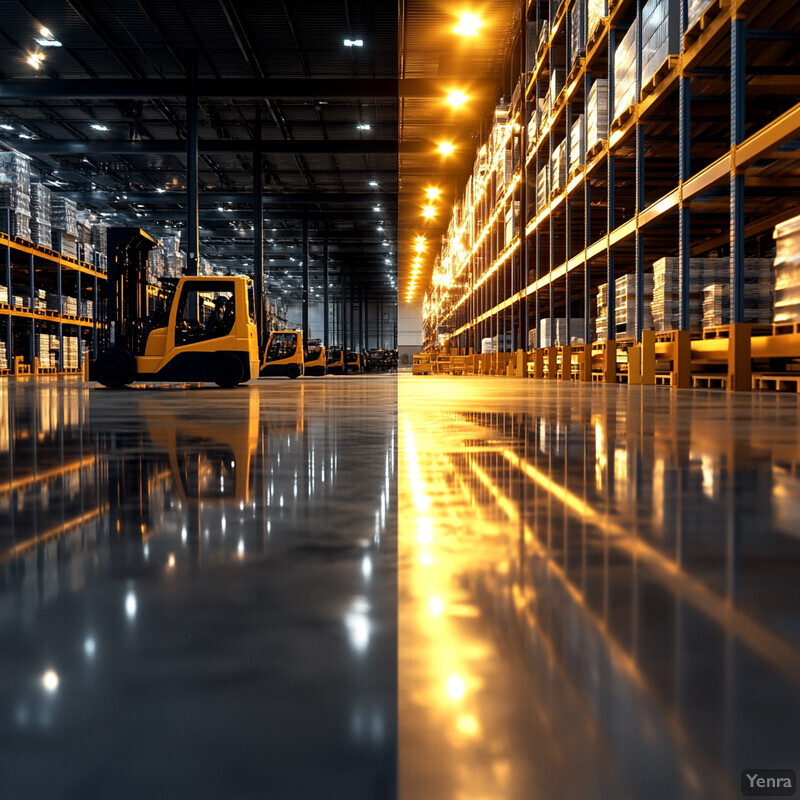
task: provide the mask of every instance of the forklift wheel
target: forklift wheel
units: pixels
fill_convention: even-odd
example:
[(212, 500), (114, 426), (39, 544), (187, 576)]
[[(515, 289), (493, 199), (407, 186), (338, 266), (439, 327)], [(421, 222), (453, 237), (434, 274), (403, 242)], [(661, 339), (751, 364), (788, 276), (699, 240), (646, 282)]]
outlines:
[(98, 382), (109, 388), (120, 388), (131, 383), (135, 380), (135, 372), (131, 355), (125, 350), (117, 348), (112, 348), (101, 354), (95, 364), (95, 375)]
[(300, 375), (300, 367), (296, 364), (291, 364), (287, 366), (286, 375), (291, 379), (297, 379)]
[(212, 361), (209, 367), (209, 379), (222, 388), (233, 388), (242, 382), (244, 375), (241, 360), (233, 354), (228, 353), (216, 356)]

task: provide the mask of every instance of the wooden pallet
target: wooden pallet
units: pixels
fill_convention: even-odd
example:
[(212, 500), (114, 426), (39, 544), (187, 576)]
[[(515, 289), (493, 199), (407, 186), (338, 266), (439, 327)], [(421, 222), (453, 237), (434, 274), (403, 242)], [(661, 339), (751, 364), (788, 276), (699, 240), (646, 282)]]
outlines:
[(584, 67), (586, 62), (585, 56), (580, 56), (575, 63), (568, 76), (565, 86), (573, 82), (577, 79), (578, 75)]
[(772, 331), (773, 335), (795, 334), (800, 333), (800, 322), (788, 322), (784, 323), (776, 323), (772, 325)]
[(612, 121), (610, 126), (611, 130), (616, 130), (622, 127), (633, 115), (635, 111), (636, 105), (635, 103), (628, 108), (624, 110)]
[[(702, 330), (702, 339), (706, 340), (711, 339), (725, 339), (730, 338), (730, 325), (723, 325), (721, 326), (710, 326)], [(759, 326), (753, 325), (751, 329), (751, 336), (762, 335), (768, 335), (771, 331), (769, 326)]]
[(722, 389), (726, 389), (728, 384), (728, 375), (721, 373), (696, 373), (691, 375), (693, 388)]
[(0, 369), (0, 377), (4, 376), (8, 376), (12, 374), (10, 369)]
[(568, 176), (568, 183), (572, 181), (576, 176), (583, 173), (586, 168), (586, 164), (578, 164), (573, 167)]
[(755, 373), (752, 378), (754, 389), (770, 391), (800, 393), (800, 373), (796, 374), (786, 373)]
[(587, 51), (591, 50), (605, 32), (605, 18), (601, 18), (599, 23), (593, 32), (590, 33), (588, 37), (586, 47)]
[(669, 55), (665, 61), (661, 64), (645, 85), (642, 86), (641, 93), (642, 99), (654, 92), (661, 81), (667, 74), (677, 66), (679, 59), (678, 55)]
[(586, 155), (586, 160), (587, 164), (603, 150), (607, 144), (607, 139), (601, 139), (596, 142), (587, 150)]
[(672, 373), (656, 373), (655, 378), (656, 385), (672, 386)]

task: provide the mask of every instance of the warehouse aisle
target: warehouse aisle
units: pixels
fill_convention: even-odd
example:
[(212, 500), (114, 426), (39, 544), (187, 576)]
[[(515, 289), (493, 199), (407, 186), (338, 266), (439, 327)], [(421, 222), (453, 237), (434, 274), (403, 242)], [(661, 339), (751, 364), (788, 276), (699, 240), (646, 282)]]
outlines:
[(747, 768), (797, 768), (800, 712), (800, 416), (797, 397), (602, 385), (569, 385), (498, 378), (407, 377), (399, 379), (399, 771), (401, 800), (424, 797), (475, 800), (530, 798), (723, 798), (739, 796), (740, 771)]
[(269, 380), (235, 390), (159, 388), (110, 392), (63, 378), (3, 381), (0, 397), (0, 797), (219, 798), (390, 798), (394, 795), (396, 740), (396, 377)]

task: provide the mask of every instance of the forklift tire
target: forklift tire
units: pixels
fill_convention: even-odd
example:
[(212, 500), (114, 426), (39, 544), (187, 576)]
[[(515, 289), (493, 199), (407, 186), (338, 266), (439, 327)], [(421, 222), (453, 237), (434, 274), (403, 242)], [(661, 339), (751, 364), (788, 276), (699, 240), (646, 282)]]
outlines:
[(214, 357), (209, 366), (209, 379), (222, 388), (233, 388), (243, 381), (244, 375), (242, 363), (238, 357), (230, 353), (223, 353)]
[(291, 379), (297, 379), (300, 375), (300, 367), (296, 364), (289, 364), (286, 369), (287, 376)]
[(95, 376), (97, 381), (108, 388), (118, 389), (130, 384), (135, 380), (135, 371), (133, 358), (128, 351), (118, 348), (111, 348), (100, 355), (95, 364)]

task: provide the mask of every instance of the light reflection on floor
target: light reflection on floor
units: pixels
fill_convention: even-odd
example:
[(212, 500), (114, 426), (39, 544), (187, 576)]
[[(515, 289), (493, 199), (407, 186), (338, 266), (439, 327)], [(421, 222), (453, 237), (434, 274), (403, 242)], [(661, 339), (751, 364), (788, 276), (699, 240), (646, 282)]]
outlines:
[(752, 767), (797, 768), (800, 733), (800, 497), (800, 415), (797, 398), (633, 387), (567, 386), (510, 379), (407, 376), (399, 381), (400, 484), (399, 579), (399, 687), (400, 797), (485, 798), (723, 798), (737, 795), (741, 769)]

